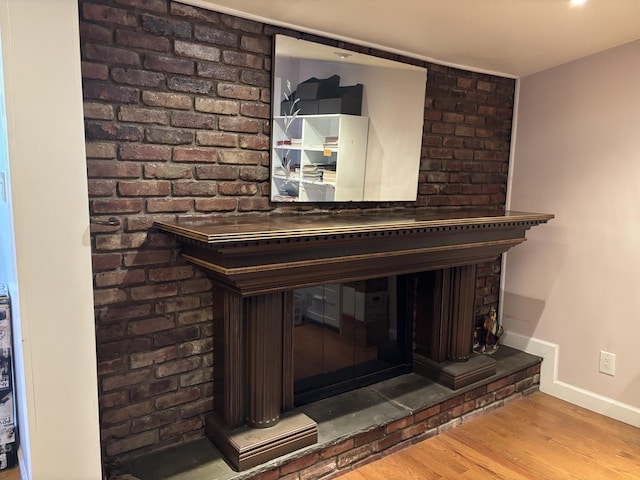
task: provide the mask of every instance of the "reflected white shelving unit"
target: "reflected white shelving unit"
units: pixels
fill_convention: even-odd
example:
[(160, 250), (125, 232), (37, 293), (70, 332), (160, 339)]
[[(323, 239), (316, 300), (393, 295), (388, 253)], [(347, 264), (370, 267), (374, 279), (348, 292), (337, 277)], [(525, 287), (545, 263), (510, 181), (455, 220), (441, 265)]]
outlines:
[(278, 200), (321, 202), (326, 201), (358, 201), (363, 199), (364, 189), (365, 167), (369, 122), (367, 117), (339, 114), (299, 115), (287, 124), (287, 119), (282, 116), (275, 117), (273, 124), (273, 146), (271, 168), (272, 188)]
[(341, 322), (341, 284), (331, 284), (329, 285), (309, 287), (294, 290), (296, 293), (304, 298), (305, 309), (301, 314), (309, 320), (325, 326), (327, 325), (333, 327), (337, 332), (340, 328)]

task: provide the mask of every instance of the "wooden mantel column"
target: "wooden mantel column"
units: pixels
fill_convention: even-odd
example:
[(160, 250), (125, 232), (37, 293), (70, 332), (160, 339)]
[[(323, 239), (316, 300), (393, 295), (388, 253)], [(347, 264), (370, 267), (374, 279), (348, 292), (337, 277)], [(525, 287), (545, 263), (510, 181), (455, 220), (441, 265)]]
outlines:
[[(434, 315), (422, 332), (444, 341), (433, 347), (424, 335), (417, 344), (414, 360), (416, 370), (432, 363), (441, 365), (435, 370), (447, 383), (448, 361), (466, 359), (470, 354), (476, 264), (494, 259), (502, 253), (526, 240), (525, 231), (554, 217), (546, 214), (465, 209), (446, 211), (407, 210), (394, 212), (251, 216), (155, 223), (157, 228), (175, 236), (182, 249), (182, 257), (202, 269), (214, 281), (214, 412), (207, 417), (205, 432), (237, 470), (244, 470), (316, 442), (318, 429), (315, 421), (293, 409), (293, 289), (318, 285), (350, 282), (391, 275), (416, 274), (418, 288), (426, 292), (429, 285), (437, 285), (436, 293), (424, 300), (419, 296), (417, 311)], [(489, 366), (481, 364), (452, 375), (454, 387), (486, 373)], [(474, 360), (452, 362), (456, 365), (472, 365)]]
[[(215, 412), (206, 416), (205, 432), (235, 468), (242, 471), (279, 456), (315, 443), (317, 439), (317, 424), (302, 413), (286, 414), (293, 406), (291, 336), (293, 312), (286, 302), (292, 303), (293, 296), (288, 292), (261, 294), (245, 297), (227, 288), (214, 288), (214, 370)], [(285, 382), (284, 377), (291, 376), (291, 381)]]
[(447, 270), (451, 277), (452, 290), (450, 298), (451, 312), (450, 337), (448, 344), (448, 359), (459, 362), (469, 360), (470, 356), (475, 314), (476, 280), (477, 264), (472, 264), (453, 268)]
[(283, 347), (284, 297), (282, 293), (255, 296), (244, 298), (239, 294), (227, 289), (216, 289), (214, 293), (214, 336), (217, 342), (214, 348), (214, 362), (219, 373), (214, 380), (214, 388), (216, 392), (216, 412), (228, 427), (235, 428), (247, 424), (253, 427), (262, 428), (275, 425), (279, 420), (283, 402), (282, 378), (283, 374)]
[(260, 295), (246, 299), (247, 311), (246, 315), (247, 323), (247, 384), (248, 388), (246, 421), (249, 427), (264, 428), (273, 426), (279, 422), (282, 405), (282, 387), (283, 365), (282, 351), (283, 341), (283, 297), (282, 293)]
[(413, 358), (415, 372), (435, 380), (453, 389), (459, 389), (496, 373), (496, 361), (489, 357), (478, 355), (472, 356), (472, 339), (474, 327), (476, 264), (467, 265), (420, 273), (415, 276), (418, 299), (416, 303), (414, 341), (415, 347)]

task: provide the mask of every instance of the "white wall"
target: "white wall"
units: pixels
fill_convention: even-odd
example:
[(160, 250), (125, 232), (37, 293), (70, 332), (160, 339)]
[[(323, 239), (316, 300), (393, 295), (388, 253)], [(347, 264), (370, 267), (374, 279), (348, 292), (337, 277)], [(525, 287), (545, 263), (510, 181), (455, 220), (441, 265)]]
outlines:
[[(514, 162), (513, 161), (510, 209), (551, 213), (557, 216), (549, 224), (532, 229), (528, 235), (529, 241), (508, 253), (505, 270), (503, 317), (505, 328), (513, 340), (526, 339), (525, 344), (557, 355), (557, 361), (546, 380), (548, 387), (560, 396), (640, 427), (640, 358), (638, 354), (640, 334), (640, 292), (640, 150), (640, 41), (629, 44), (521, 79), (520, 86)], [(598, 373), (600, 350), (616, 353), (617, 371), (614, 377)]]
[(86, 172), (84, 145), (77, 0), (0, 0), (0, 23), (4, 69), (17, 281), (13, 301), (19, 309), (20, 343), (17, 348), (19, 373), (18, 396), (21, 403), (22, 467), (25, 479), (44, 480), (97, 480), (101, 478), (93, 302)]

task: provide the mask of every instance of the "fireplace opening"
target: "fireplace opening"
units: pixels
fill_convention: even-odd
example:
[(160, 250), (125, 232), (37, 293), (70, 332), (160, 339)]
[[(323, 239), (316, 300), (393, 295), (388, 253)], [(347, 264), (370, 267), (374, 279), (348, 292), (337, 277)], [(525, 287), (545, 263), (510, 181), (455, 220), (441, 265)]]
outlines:
[(413, 309), (406, 309), (411, 291), (408, 287), (409, 279), (405, 276), (389, 276), (355, 282), (325, 285), (296, 289), (294, 293), (294, 404), (298, 406), (412, 371), (412, 321)]

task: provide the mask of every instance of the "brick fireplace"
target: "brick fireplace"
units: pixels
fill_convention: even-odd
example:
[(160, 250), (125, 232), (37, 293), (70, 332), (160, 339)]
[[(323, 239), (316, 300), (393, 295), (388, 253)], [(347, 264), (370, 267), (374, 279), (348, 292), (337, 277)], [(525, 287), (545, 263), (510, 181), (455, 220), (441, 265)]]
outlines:
[(491, 259), (524, 241), (526, 229), (552, 219), (552, 215), (512, 212), (503, 213), (468, 209), (455, 212), (434, 214), (407, 212), (361, 215), (298, 215), (240, 218), (200, 221), (156, 222), (157, 228), (176, 236), (181, 245), (183, 258), (204, 270), (214, 283), (214, 328), (218, 342), (214, 357), (220, 372), (213, 382), (216, 393), (215, 411), (207, 417), (206, 433), (234, 467), (242, 471), (316, 443), (318, 436), (316, 421), (300, 411), (294, 411), (293, 362), (294, 288), (340, 282), (349, 282), (389, 275), (400, 275), (417, 290), (416, 301), (407, 297), (419, 335), (414, 336), (413, 370), (456, 390), (496, 374), (496, 361), (489, 357), (471, 354), (474, 319), (476, 265)]
[[(309, 211), (310, 206), (282, 207), (268, 201), (268, 170), (271, 41), (275, 32), (305, 38), (309, 35), (167, 0), (141, 1), (79, 0), (80, 35), (93, 272), (102, 454), (105, 465), (187, 443), (204, 436), (204, 417), (214, 409), (214, 343), (220, 341), (212, 327), (213, 301), (210, 279), (198, 268), (180, 258), (177, 243), (151, 227), (155, 222), (195, 216), (217, 218)], [(392, 212), (395, 207), (430, 213), (472, 206), (504, 210), (509, 160), (512, 113), (515, 80), (421, 61), (428, 70), (421, 163), (417, 201), (397, 204), (338, 204), (329, 212)], [(474, 317), (480, 318), (499, 301), (500, 259), (494, 259), (476, 265)], [(312, 36), (316, 40), (403, 61), (417, 61), (386, 52)]]

